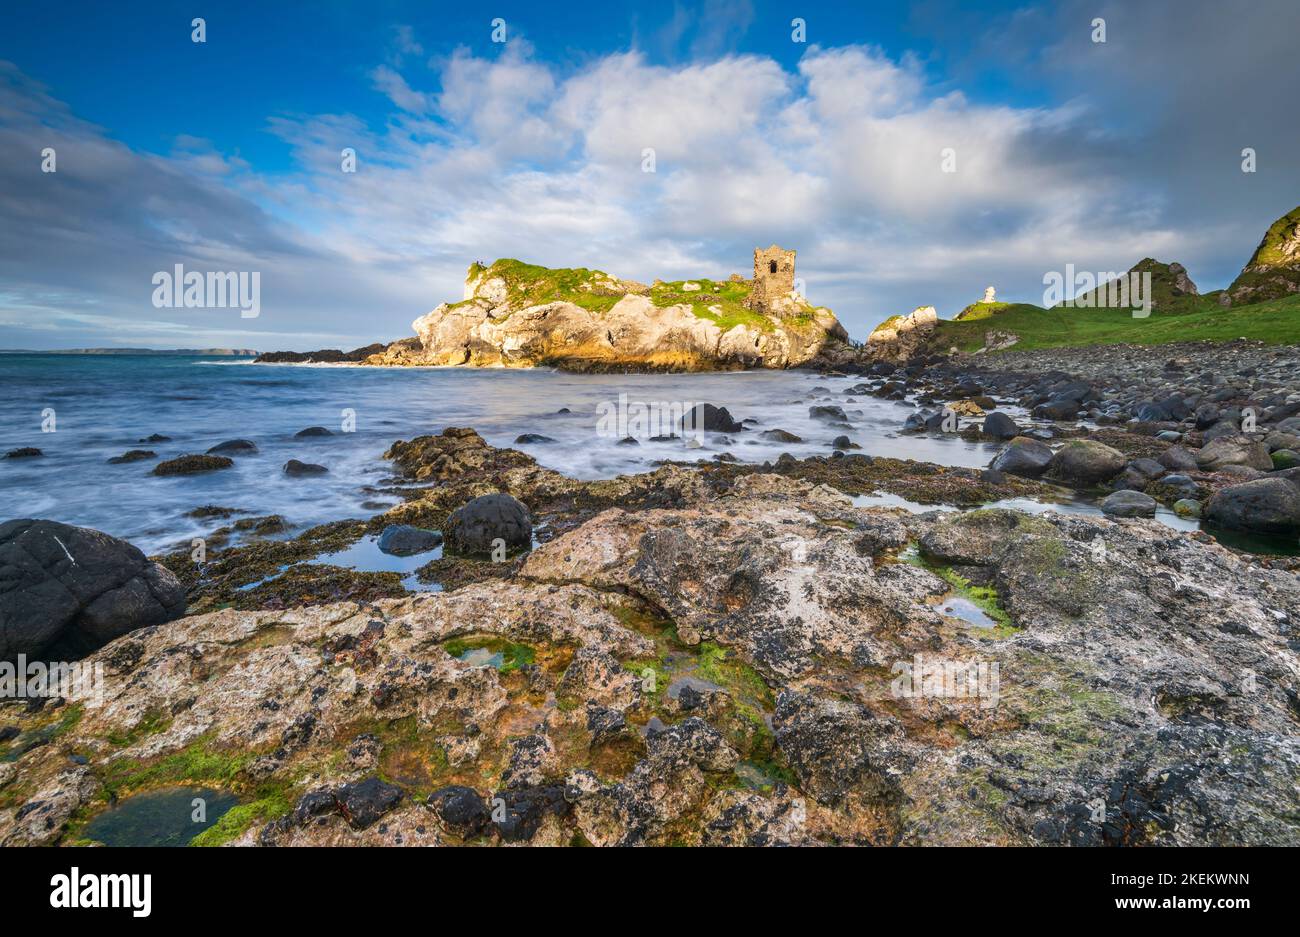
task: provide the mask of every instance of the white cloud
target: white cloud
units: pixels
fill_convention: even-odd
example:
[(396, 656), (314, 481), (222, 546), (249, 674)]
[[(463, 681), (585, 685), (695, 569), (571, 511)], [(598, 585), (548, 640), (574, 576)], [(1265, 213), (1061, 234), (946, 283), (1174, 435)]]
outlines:
[[(327, 335), (349, 345), (406, 335), (411, 320), (444, 299), (457, 297), (467, 263), (509, 255), (544, 264), (591, 266), (643, 280), (748, 271), (752, 247), (776, 242), (796, 249), (811, 299), (831, 306), (858, 336), (887, 315), (931, 302), (950, 315), (992, 283), (1004, 298), (1038, 300), (1043, 272), (1072, 262), (1080, 269), (1119, 270), (1148, 255), (1184, 262), (1209, 255), (1242, 229), (1239, 218), (1189, 227), (1169, 224), (1171, 201), (1157, 166), (1133, 171), (1140, 137), (1077, 93), (1055, 106), (989, 104), (933, 79), (911, 55), (895, 59), (871, 47), (808, 48), (793, 71), (761, 55), (733, 55), (675, 65), (653, 64), (637, 50), (604, 54), (575, 69), (540, 62), (521, 38), (485, 57), (463, 49), (426, 63), (415, 32), (399, 27), (386, 60), (371, 71), (369, 80), (393, 105), (385, 123), (346, 114), (278, 114), (268, 129), (291, 145), (295, 171), (269, 176), (221, 151), (220, 143), (181, 137), (167, 157), (133, 152), (82, 120), (11, 67), (0, 67), (0, 192), (5, 195), (0, 267), (15, 298), (0, 326), (21, 336), (14, 310), (75, 306), (81, 296), (102, 305), (86, 328), (136, 321), (162, 336), (158, 310), (140, 307), (149, 272), (183, 261), (219, 269), (261, 269), (271, 321), (247, 328), (272, 330), (239, 343), (304, 347)], [(36, 129), (60, 146), (60, 178), (42, 178), (11, 155), (27, 152)], [(211, 315), (169, 321), (216, 336), (233, 324)], [(359, 172), (340, 172), (342, 148), (357, 150)], [(941, 172), (943, 148), (956, 151), (957, 173)], [(645, 148), (655, 149), (657, 172), (641, 172)], [(1017, 28), (1040, 28), (1032, 17), (1016, 20)]]

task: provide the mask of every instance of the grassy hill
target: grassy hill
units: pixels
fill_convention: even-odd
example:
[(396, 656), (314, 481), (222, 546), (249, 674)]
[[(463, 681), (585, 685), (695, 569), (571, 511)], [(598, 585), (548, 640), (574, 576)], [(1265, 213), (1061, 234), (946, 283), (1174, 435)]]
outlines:
[(1126, 310), (1086, 308), (1044, 308), (1029, 304), (989, 304), (998, 308), (980, 309), (980, 303), (963, 311), (961, 320), (940, 320), (932, 346), (943, 351), (954, 346), (963, 351), (973, 351), (984, 346), (987, 330), (1009, 331), (1021, 337), (1014, 350), (1121, 343), (1150, 344), (1203, 340), (1220, 341), (1245, 338), (1277, 344), (1300, 344), (1300, 294), (1256, 304), (1226, 308), (1219, 305), (1217, 292), (1198, 297), (1184, 297), (1175, 310), (1154, 310), (1148, 319), (1134, 319)]
[[(743, 307), (752, 285), (749, 279), (719, 281), (706, 278), (666, 282), (658, 280), (651, 286), (617, 278), (603, 271), (584, 268), (548, 268), (508, 258), (497, 260), (490, 265), (475, 263), (468, 269), (468, 279), (500, 277), (505, 283), (509, 305), (516, 310), (549, 302), (568, 301), (595, 313), (606, 313), (629, 292), (648, 296), (655, 306), (689, 305), (695, 317), (715, 322), (724, 332), (736, 325), (745, 325), (765, 331), (773, 331), (778, 323), (771, 317)], [(804, 327), (814, 322), (809, 307), (781, 317), (784, 321)], [(466, 300), (454, 306), (465, 305), (473, 300)]]

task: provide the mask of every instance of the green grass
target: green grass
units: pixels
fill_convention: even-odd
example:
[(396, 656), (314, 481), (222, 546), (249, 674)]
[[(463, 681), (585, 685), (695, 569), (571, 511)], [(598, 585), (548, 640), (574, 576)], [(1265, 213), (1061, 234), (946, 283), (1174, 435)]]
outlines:
[[(512, 310), (558, 301), (569, 302), (595, 313), (606, 313), (625, 296), (625, 290), (601, 286), (598, 282), (610, 277), (603, 271), (585, 268), (548, 268), (512, 259), (500, 259), (487, 266), (472, 264), (468, 272), (470, 278), (484, 274), (503, 279), (506, 284), (508, 302)], [(750, 290), (750, 281), (717, 281), (707, 278), (654, 283), (646, 295), (659, 308), (681, 304), (688, 305), (695, 316), (714, 323), (724, 332), (739, 324), (764, 331), (773, 331), (777, 324), (772, 318), (746, 308), (743, 304)], [(790, 324), (811, 326), (814, 321), (810, 313), (784, 317)], [(682, 289), (687, 282), (698, 285), (698, 291)]]
[[(766, 316), (744, 307), (743, 302), (749, 294), (750, 282), (716, 281), (705, 278), (686, 281), (675, 281), (655, 284), (651, 289), (650, 296), (656, 306), (663, 307), (679, 304), (689, 304), (695, 317), (713, 322), (724, 332), (738, 325), (745, 325), (764, 331), (772, 331), (775, 323)], [(699, 290), (686, 291), (682, 288), (687, 281), (699, 286)]]
[(1182, 307), (1185, 311), (1154, 312), (1146, 319), (1133, 318), (1127, 310), (1111, 309), (1061, 308), (1046, 309), (1028, 304), (1010, 304), (1001, 309), (956, 320), (941, 320), (935, 332), (935, 347), (944, 350), (954, 346), (963, 351), (973, 351), (984, 346), (985, 332), (994, 329), (1017, 334), (1021, 339), (1011, 350), (1124, 343), (1156, 345), (1184, 341), (1224, 341), (1243, 338), (1278, 344), (1300, 343), (1300, 295), (1251, 305), (1226, 308), (1217, 305), (1217, 293), (1199, 298), (1200, 302)]
[(249, 803), (239, 804), (229, 810), (212, 826), (192, 838), (189, 845), (196, 847), (211, 847), (220, 846), (242, 835), (256, 823), (273, 821), (293, 810), (293, 803), (290, 793), (283, 787), (269, 785), (260, 792), (257, 799)]
[(486, 268), (479, 264), (471, 265), (468, 272), (471, 277), (486, 272), (491, 277), (499, 277), (506, 282), (508, 304), (515, 310), (556, 301), (567, 301), (593, 312), (607, 312), (625, 295), (622, 291), (582, 289), (582, 285), (609, 276), (602, 271), (585, 268), (548, 268), (508, 258), (498, 260)]

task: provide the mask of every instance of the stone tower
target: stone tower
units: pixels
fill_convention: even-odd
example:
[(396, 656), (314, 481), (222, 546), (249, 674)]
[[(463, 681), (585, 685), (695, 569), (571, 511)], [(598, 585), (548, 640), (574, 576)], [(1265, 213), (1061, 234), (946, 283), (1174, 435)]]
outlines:
[(794, 290), (795, 251), (783, 249), (775, 245), (765, 249), (754, 249), (754, 274), (751, 290), (744, 303), (746, 307), (757, 311), (771, 312), (779, 300), (789, 295)]

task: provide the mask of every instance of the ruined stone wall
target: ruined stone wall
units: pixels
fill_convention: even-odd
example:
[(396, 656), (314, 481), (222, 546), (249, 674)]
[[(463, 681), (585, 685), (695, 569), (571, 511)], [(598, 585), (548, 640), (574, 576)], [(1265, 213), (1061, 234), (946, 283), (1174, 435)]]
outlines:
[(788, 295), (794, 288), (795, 252), (773, 245), (766, 249), (754, 249), (754, 273), (752, 289), (745, 302), (747, 308), (769, 312), (774, 301)]

